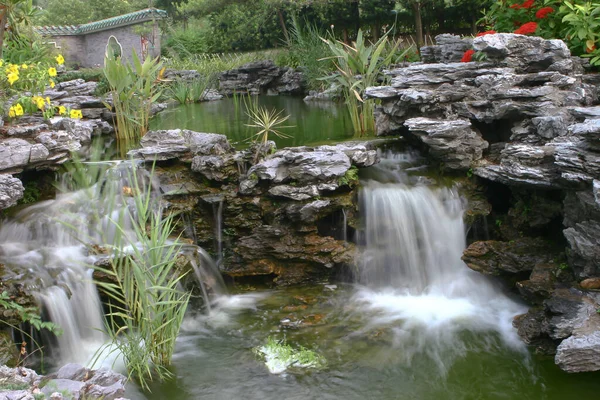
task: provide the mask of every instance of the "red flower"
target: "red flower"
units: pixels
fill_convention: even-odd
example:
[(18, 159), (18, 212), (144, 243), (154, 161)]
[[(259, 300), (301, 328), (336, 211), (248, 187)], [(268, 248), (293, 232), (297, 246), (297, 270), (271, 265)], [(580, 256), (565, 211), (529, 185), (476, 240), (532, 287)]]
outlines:
[(476, 35), (476, 37), (484, 36), (486, 35), (493, 34), (497, 33), (497, 32), (493, 30), (488, 30), (490, 31), (481, 32)]
[(591, 53), (596, 50), (596, 45), (594, 44), (590, 47), (589, 48), (586, 44), (586, 53)]
[(521, 5), (519, 4), (513, 4), (509, 7), (512, 9), (520, 9), (521, 7)]
[(513, 32), (516, 34), (523, 34), (523, 35), (535, 33), (535, 30), (536, 32), (538, 26), (536, 22), (529, 22), (524, 24), (516, 30)]
[(464, 52), (461, 62), (470, 62), (472, 61), (472, 57), (475, 52), (475, 51), (471, 49)]
[(533, 6), (534, 2), (534, 0), (526, 0), (523, 4), (522, 2), (521, 8), (528, 9), (529, 9)]
[(554, 12), (554, 9), (551, 7), (543, 7), (536, 12), (535, 16), (539, 19), (543, 19), (547, 17), (547, 15)]

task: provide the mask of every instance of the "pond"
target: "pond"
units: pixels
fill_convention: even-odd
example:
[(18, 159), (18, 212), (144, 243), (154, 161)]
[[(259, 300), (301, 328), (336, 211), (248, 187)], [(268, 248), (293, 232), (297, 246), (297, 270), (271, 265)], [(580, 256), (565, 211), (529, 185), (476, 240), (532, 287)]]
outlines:
[[(280, 138), (273, 135), (269, 138), (276, 142), (278, 149), (289, 146), (312, 145), (323, 144), (351, 139), (353, 135), (352, 124), (348, 113), (344, 105), (330, 102), (304, 102), (302, 98), (282, 96), (260, 96), (255, 98), (261, 106), (278, 111), (283, 110), (283, 115), (290, 115), (289, 119), (281, 125), (290, 127), (279, 129), (282, 133), (292, 137), (286, 138)], [(253, 135), (258, 129), (247, 126), (250, 120), (245, 112), (244, 102), (240, 99), (224, 98), (223, 100), (182, 105), (165, 110), (153, 118), (150, 122), (150, 130), (182, 128), (202, 132), (225, 134), (237, 148), (242, 148), (248, 145)]]
[[(422, 352), (413, 352), (403, 344), (416, 345), (415, 338), (399, 329), (398, 321), (392, 323), (383, 311), (370, 309), (362, 296), (374, 296), (375, 292), (361, 291), (352, 286), (324, 284), (318, 286), (268, 291), (233, 296), (212, 316), (198, 316), (187, 321), (179, 342), (174, 362), (175, 381), (153, 387), (151, 394), (127, 393), (133, 400), (236, 399), (259, 399), (263, 400), (298, 399), (396, 400), (401, 399), (435, 400), (440, 399), (464, 400), (471, 399), (557, 400), (597, 398), (600, 385), (595, 374), (569, 375), (559, 370), (551, 358), (544, 358), (528, 353), (524, 347), (510, 348), (503, 344), (499, 334), (460, 332), (454, 345), (435, 350), (436, 342)], [(302, 346), (315, 351), (326, 359), (326, 367), (320, 370), (298, 370), (272, 375), (265, 365), (253, 352), (253, 348), (264, 344), (268, 337), (285, 340), (292, 346)]]

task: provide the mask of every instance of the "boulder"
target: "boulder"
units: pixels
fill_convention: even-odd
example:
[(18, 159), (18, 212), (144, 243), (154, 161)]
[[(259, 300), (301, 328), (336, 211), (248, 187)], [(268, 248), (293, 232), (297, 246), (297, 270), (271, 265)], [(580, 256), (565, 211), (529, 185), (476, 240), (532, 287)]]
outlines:
[(560, 40), (549, 40), (537, 37), (508, 33), (500, 33), (498, 34), (486, 35), (478, 37), (473, 40), (473, 48), (486, 54), (488, 60), (503, 67), (515, 68), (518, 73), (549, 71), (556, 71), (569, 76), (573, 71), (573, 64), (570, 51), (564, 42)]
[(222, 73), (219, 79), (219, 92), (224, 95), (228, 96), (234, 93), (248, 93), (252, 95), (265, 94), (300, 94), (304, 93), (306, 85), (304, 77), (302, 73), (288, 67), (277, 67), (271, 60), (263, 60), (249, 63), (235, 69)]
[(591, 372), (600, 370), (600, 330), (588, 334), (578, 335), (574, 335), (562, 341), (558, 347), (555, 359), (556, 364), (563, 370), (567, 372)]
[(24, 188), (22, 182), (18, 179), (10, 175), (6, 174), (0, 174), (0, 210), (16, 205), (19, 199), (23, 198)]
[(127, 154), (133, 157), (151, 161), (154, 160), (161, 161), (173, 159), (179, 159), (184, 161), (192, 159), (195, 155), (213, 155), (220, 156), (233, 151), (226, 136), (218, 134), (196, 132), (188, 130), (176, 129), (172, 130), (164, 130), (150, 131), (142, 138), (140, 143), (142, 147), (136, 150), (132, 150)]
[(451, 34), (440, 34), (435, 37), (436, 45), (422, 47), (420, 52), (421, 56), (421, 61), (425, 63), (447, 63), (460, 62), (466, 50), (472, 49), (473, 42), (473, 38), (461, 38), (460, 36)]
[(494, 241), (480, 241), (472, 243), (464, 252), (462, 258), (468, 267), (476, 271), (487, 275), (500, 276), (506, 276), (531, 272), (537, 264), (551, 262), (555, 256), (555, 252), (550, 244), (539, 238), (533, 238), (525, 237), (508, 242)]
[(405, 123), (410, 133), (420, 139), (429, 149), (429, 155), (442, 161), (445, 168), (459, 170), (464, 170), (469, 169), (473, 161), (480, 160), (484, 149), (488, 148), (489, 144), (476, 132), (472, 128), (470, 121), (465, 119), (451, 120), (439, 120), (420, 117), (406, 120)]

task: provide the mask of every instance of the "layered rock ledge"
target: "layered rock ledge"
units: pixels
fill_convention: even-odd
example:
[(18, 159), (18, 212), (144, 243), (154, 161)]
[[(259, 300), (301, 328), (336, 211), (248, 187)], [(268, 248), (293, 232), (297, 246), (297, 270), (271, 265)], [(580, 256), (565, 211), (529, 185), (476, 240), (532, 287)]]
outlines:
[[(474, 176), (488, 195), (496, 225), (490, 229), (495, 240), (472, 243), (462, 257), (473, 270), (505, 279), (533, 307), (528, 314), (517, 319), (515, 323), (523, 339), (545, 353), (556, 353), (556, 363), (567, 372), (600, 370), (598, 296), (594, 282), (600, 281), (600, 75), (584, 73), (581, 60), (572, 57), (563, 41), (511, 34), (493, 34), (470, 40), (448, 35), (437, 36), (437, 45), (421, 49), (424, 62), (385, 71), (390, 79), (389, 85), (367, 89), (367, 95), (380, 101), (376, 114), (378, 135), (400, 135), (420, 145), (443, 169)], [(464, 51), (471, 48), (483, 54), (485, 62), (458, 63)]]

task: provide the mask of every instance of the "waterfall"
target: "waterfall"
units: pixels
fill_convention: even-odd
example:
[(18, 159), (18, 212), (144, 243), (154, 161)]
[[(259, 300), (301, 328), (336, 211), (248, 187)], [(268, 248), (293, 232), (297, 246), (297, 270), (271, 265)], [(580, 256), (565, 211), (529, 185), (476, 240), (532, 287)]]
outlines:
[(428, 356), (445, 374), (455, 357), (464, 355), (473, 345), (473, 341), (464, 339), (474, 332), (484, 334), (476, 338), (497, 338), (501, 344), (520, 351), (525, 349), (512, 326), (513, 317), (526, 311), (525, 307), (513, 301), (485, 277), (469, 269), (460, 259), (466, 244), (463, 217), (464, 202), (455, 190), (451, 189), (366, 181), (360, 194), (360, 207), (365, 226), (360, 232), (359, 283), (363, 285), (355, 299), (370, 317), (370, 327), (385, 327), (394, 331), (394, 342), (405, 362), (411, 363), (417, 355)]

